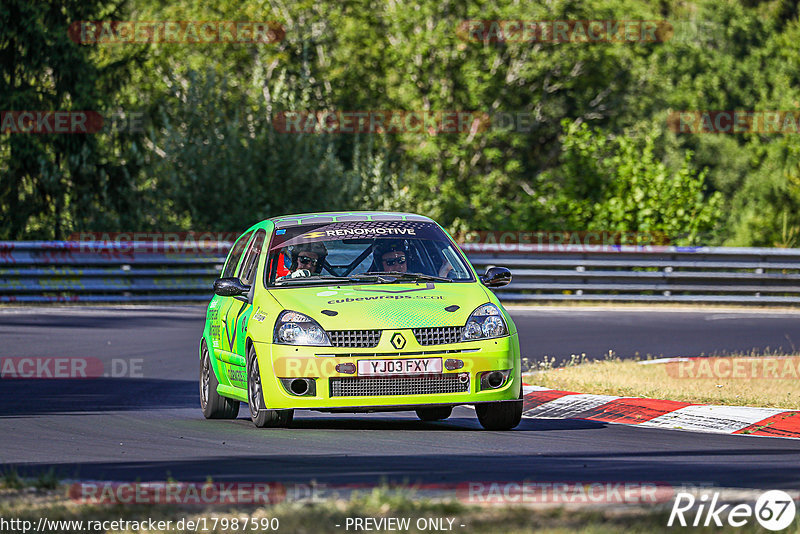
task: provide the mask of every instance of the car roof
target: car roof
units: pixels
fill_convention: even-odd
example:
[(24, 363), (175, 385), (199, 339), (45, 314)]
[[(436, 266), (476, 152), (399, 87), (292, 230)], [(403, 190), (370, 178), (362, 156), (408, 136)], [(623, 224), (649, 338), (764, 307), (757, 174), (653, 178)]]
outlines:
[(274, 223), (276, 229), (292, 227), (307, 224), (321, 223), (375, 221), (409, 221), (434, 222), (430, 218), (420, 215), (409, 213), (393, 212), (371, 211), (352, 211), (348, 212), (332, 212), (310, 213), (275, 217), (267, 220)]

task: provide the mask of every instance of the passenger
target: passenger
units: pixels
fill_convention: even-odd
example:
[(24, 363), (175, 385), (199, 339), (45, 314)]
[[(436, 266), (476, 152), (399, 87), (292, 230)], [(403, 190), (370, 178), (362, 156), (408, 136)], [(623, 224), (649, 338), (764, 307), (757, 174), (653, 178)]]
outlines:
[[(404, 240), (387, 240), (378, 242), (374, 245), (373, 256), (373, 271), (405, 273), (408, 272), (409, 263), (413, 261), (408, 243)], [(446, 277), (453, 269), (452, 265), (445, 259), (442, 265), (438, 270), (436, 275), (442, 277)]]

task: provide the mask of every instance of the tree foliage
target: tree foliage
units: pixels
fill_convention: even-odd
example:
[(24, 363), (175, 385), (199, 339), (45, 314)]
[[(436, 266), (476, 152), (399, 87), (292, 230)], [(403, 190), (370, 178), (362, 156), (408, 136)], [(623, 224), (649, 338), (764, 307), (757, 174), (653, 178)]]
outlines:
[[(0, 133), (0, 234), (0, 238), (42, 237), (63, 239), (70, 229), (114, 228), (136, 222), (136, 206), (130, 204), (133, 183), (141, 171), (137, 155), (139, 148), (137, 137), (121, 131), (118, 136), (79, 134), (34, 134)], [(103, 1), (29, 2), (22, 0), (8, 0), (0, 4), (0, 63), (3, 67), (0, 83), (0, 108), (5, 111), (97, 111), (110, 116), (116, 109), (113, 95), (118, 91), (135, 59), (135, 52), (128, 51), (111, 61), (95, 56), (69, 39), (66, 29), (74, 21), (116, 16), (109, 4)]]
[(687, 151), (681, 168), (672, 169), (654, 156), (654, 136), (649, 136), (636, 140), (626, 135), (614, 136), (599, 130), (592, 131), (585, 123), (564, 122), (565, 132), (562, 144), (561, 164), (539, 176), (538, 181), (553, 219), (562, 218), (562, 227), (611, 232), (636, 232), (658, 237), (667, 237), (679, 244), (697, 244), (700, 237), (707, 237), (719, 219), (722, 197), (718, 191), (708, 195), (705, 190), (705, 170), (698, 173), (692, 169), (692, 153)]
[[(341, 209), (400, 209), (428, 214), (453, 230), (588, 230), (656, 232), (678, 243), (793, 246), (800, 226), (800, 136), (770, 134), (677, 134), (668, 128), (668, 113), (683, 110), (791, 110), (800, 108), (800, 25), (796, 3), (785, 1), (707, 0), (651, 3), (640, 0), (526, 2), (471, 0), (407, 3), (391, 1), (204, 2), (193, 0), (166, 3), (159, 0), (36, 2), (9, 0), (0, 5), (0, 109), (83, 109), (145, 113), (144, 132), (109, 132), (99, 135), (40, 135), (0, 134), (0, 238), (59, 238), (79, 230), (238, 230), (262, 218), (288, 213)], [(65, 28), (76, 20), (276, 20), (286, 28), (285, 38), (277, 43), (163, 43), (140, 45), (79, 45), (69, 40)], [(274, 129), (275, 116), (286, 111), (412, 110), (485, 112), (490, 127), (460, 133), (330, 134), (286, 134)], [(563, 43), (474, 40), (462, 30), (466, 20), (602, 20), (668, 20), (674, 31), (664, 43)]]

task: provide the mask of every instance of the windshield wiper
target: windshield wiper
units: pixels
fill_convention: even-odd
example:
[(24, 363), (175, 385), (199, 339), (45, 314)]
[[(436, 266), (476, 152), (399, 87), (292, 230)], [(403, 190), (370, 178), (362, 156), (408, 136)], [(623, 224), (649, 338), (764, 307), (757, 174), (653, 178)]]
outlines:
[(275, 281), (275, 286), (286, 285), (303, 285), (308, 283), (341, 282), (362, 282), (393, 283), (412, 280), (415, 281), (422, 280), (429, 281), (452, 282), (453, 280), (447, 278), (419, 273), (405, 273), (386, 271), (381, 272), (372, 272), (346, 276), (316, 275), (309, 277), (287, 278)]
[(347, 277), (348, 280), (357, 281), (375, 281), (379, 283), (392, 283), (397, 279), (387, 276), (394, 273), (378, 273), (372, 272), (370, 273), (364, 273), (355, 275), (351, 275)]
[(300, 277), (294, 278), (288, 277), (275, 281), (275, 285), (283, 285), (287, 283), (302, 282), (319, 282), (342, 281), (349, 281), (350, 279), (346, 277), (333, 276), (327, 275), (315, 275), (307, 277)]
[(373, 275), (378, 275), (386, 277), (390, 277), (395, 279), (391, 281), (414, 279), (412, 280), (423, 280), (447, 282), (452, 282), (453, 280), (448, 278), (418, 273), (408, 272), (404, 273), (400, 272), (388, 272), (390, 271), (377, 272), (373, 271), (368, 274)]
[(301, 277), (293, 278), (289, 277), (275, 281), (275, 285), (291, 285), (295, 283), (324, 282), (351, 282), (374, 281), (380, 283), (390, 283), (395, 281), (395, 278), (388, 279), (382, 274), (371, 274), (364, 274), (345, 276), (321, 275), (315, 275), (308, 277)]

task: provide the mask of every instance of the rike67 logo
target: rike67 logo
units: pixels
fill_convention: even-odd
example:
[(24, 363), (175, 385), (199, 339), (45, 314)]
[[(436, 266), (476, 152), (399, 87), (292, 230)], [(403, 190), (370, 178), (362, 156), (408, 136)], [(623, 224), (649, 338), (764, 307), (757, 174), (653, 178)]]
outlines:
[(725, 523), (732, 527), (743, 527), (754, 519), (764, 528), (771, 531), (779, 531), (785, 529), (791, 525), (795, 519), (796, 507), (794, 500), (788, 493), (778, 490), (770, 490), (759, 496), (754, 505), (743, 503), (733, 505), (729, 503), (719, 504), (720, 496), (718, 491), (711, 496), (705, 493), (697, 497), (689, 493), (682, 492), (677, 494), (666, 526), (671, 527), (676, 524), (684, 527), (713, 526), (722, 527)]

